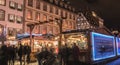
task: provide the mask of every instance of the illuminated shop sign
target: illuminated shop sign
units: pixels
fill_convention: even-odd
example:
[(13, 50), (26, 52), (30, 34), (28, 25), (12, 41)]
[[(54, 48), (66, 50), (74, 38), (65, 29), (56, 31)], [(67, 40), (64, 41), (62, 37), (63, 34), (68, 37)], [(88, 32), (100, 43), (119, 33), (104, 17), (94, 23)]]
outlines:
[(99, 60), (105, 59), (108, 58), (116, 56), (115, 55), (115, 45), (114, 38), (115, 37), (106, 35), (93, 32), (92, 33), (92, 56), (94, 61)]
[(116, 38), (116, 42), (117, 48), (117, 55), (120, 55), (120, 38)]

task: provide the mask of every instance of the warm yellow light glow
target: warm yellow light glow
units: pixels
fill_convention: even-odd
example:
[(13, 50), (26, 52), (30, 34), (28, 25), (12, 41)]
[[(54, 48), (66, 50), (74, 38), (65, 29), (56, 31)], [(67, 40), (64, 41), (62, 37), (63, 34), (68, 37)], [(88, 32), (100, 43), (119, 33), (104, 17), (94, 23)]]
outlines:
[(95, 12), (93, 11), (92, 10), (92, 14), (95, 18), (97, 16)]

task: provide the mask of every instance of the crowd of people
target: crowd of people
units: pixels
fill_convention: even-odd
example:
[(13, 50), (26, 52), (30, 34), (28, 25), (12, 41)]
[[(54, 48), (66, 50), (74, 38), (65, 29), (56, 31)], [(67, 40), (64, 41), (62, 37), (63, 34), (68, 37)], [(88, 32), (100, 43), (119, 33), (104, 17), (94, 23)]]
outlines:
[[(71, 65), (69, 64), (70, 60), (70, 59), (75, 63), (79, 62), (79, 58), (80, 52), (79, 47), (75, 44), (77, 43), (73, 43), (73, 44), (72, 48), (68, 47), (68, 45), (66, 43), (63, 47), (63, 48), (60, 49), (59, 54), (61, 58), (61, 63), (64, 65)], [(77, 65), (77, 64), (76, 63), (76, 65)]]
[(31, 48), (28, 44), (22, 45), (21, 42), (18, 46), (7, 44), (8, 45), (3, 44), (0, 49), (0, 65), (14, 65), (16, 60), (19, 60), (20, 64), (21, 65), (22, 65), (23, 60), (25, 65), (25, 62), (29, 63), (30, 62), (30, 58)]
[[(48, 50), (48, 47), (44, 47), (42, 50), (42, 51), (36, 53), (36, 57), (38, 60), (39, 65), (42, 65), (40, 64), (44, 61), (46, 61), (48, 62), (43, 64), (47, 65), (45, 64), (52, 65), (52, 63), (55, 63), (53, 62), (57, 60), (55, 60), (57, 55), (57, 59), (58, 57), (61, 64), (58, 65), (64, 64), (62, 65), (69, 65), (70, 59), (73, 61), (75, 62), (73, 63), (77, 63), (79, 60), (80, 51), (78, 45), (77, 47), (76, 43), (73, 43), (72, 47), (71, 48), (66, 44), (60, 48), (58, 53), (56, 54), (53, 52), (55, 51), (52, 47), (51, 49), (49, 48)], [(15, 62), (17, 58), (18, 58), (18, 59), (20, 63), (20, 65), (24, 64), (23, 63), (22, 64), (23, 60), (25, 65), (26, 61), (29, 65), (30, 59), (31, 47), (27, 44), (24, 45), (20, 44), (18, 46), (12, 45), (2, 45), (0, 51), (0, 65), (14, 65)]]

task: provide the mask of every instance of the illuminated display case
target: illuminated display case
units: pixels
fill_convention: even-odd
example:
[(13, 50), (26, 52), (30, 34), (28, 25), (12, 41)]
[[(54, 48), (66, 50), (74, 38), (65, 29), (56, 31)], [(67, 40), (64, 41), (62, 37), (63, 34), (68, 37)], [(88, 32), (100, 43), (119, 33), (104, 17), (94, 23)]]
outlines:
[(116, 37), (116, 41), (117, 49), (117, 55), (120, 55), (120, 38)]
[(93, 35), (91, 37), (92, 41), (91, 39), (92, 45), (92, 55), (93, 61), (95, 61), (109, 58), (114, 57), (116, 56), (115, 49), (115, 43), (114, 36), (110, 36), (106, 35), (93, 32), (91, 34)]

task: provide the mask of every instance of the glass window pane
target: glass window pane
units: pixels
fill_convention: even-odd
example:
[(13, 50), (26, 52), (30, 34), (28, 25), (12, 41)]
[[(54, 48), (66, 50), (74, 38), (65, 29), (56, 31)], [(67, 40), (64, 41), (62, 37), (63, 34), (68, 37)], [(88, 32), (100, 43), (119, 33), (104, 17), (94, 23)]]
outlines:
[(27, 19), (30, 19), (31, 21), (32, 17), (32, 12), (33, 11), (29, 10), (27, 12)]
[(11, 0), (9, 4), (10, 8), (11, 8), (15, 9), (16, 5), (16, 3), (12, 1)]
[(0, 21), (4, 21), (5, 19), (5, 11), (0, 9)]
[(15, 15), (13, 14), (8, 14), (8, 18), (10, 22), (14, 22), (15, 20)]
[(36, 18), (35, 16), (36, 20), (35, 18), (36, 21), (40, 21), (40, 13), (38, 12), (36, 12)]
[(50, 13), (53, 13), (53, 8), (54, 7), (50, 6)]
[(43, 3), (43, 10), (46, 11), (47, 11), (47, 4), (45, 3)]
[(43, 21), (47, 21), (47, 16), (45, 15), (43, 15)]
[(39, 9), (40, 9), (40, 0), (36, 0), (36, 8)]
[(33, 6), (33, 0), (28, 0), (28, 6), (34, 7)]
[(0, 0), (0, 5), (5, 5), (6, 0)]

